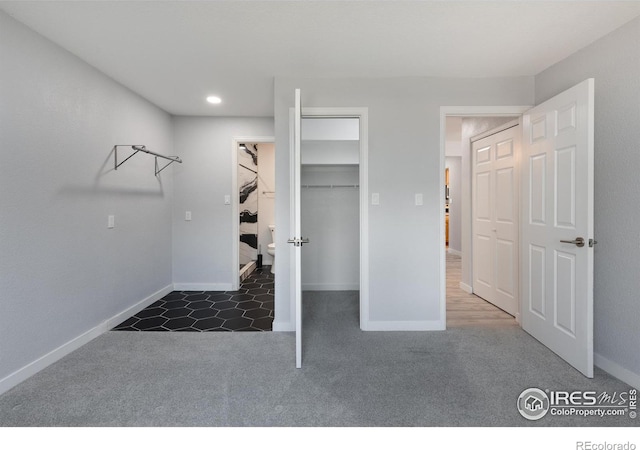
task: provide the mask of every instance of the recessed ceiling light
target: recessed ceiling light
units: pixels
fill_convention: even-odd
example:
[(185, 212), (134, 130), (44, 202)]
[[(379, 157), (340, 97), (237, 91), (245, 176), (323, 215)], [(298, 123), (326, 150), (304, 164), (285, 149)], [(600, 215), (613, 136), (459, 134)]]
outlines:
[(205, 99), (210, 103), (215, 104), (220, 104), (222, 99), (216, 96), (209, 96)]

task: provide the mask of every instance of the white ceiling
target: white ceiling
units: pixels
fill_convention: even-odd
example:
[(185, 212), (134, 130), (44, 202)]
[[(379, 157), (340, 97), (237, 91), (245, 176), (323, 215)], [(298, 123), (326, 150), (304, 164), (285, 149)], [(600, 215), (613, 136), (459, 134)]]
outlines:
[[(0, 1), (0, 8), (170, 113), (182, 115), (273, 116), (273, 81), (275, 76), (318, 77), (380, 77), (413, 76), (480, 77), (534, 75), (639, 15), (640, 2), (636, 1), (447, 1), (155, 1), (52, 1)], [(207, 95), (219, 95), (224, 101), (219, 105), (210, 105), (204, 100)]]

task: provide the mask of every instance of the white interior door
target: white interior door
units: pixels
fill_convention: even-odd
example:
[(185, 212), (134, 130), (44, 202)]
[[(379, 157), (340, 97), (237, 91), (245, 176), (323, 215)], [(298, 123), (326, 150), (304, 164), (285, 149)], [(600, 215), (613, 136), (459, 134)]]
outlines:
[(472, 162), (473, 172), (472, 181), (473, 203), (473, 292), (515, 317), (519, 311), (518, 235), (519, 221), (519, 198), (517, 160), (519, 151), (521, 131), (518, 122), (514, 121), (499, 128), (488, 132), (472, 143)]
[(593, 377), (593, 169), (594, 103), (594, 80), (588, 79), (525, 113), (523, 117), (523, 168), (522, 172), (523, 208), (521, 276), (522, 288), (522, 325), (525, 330), (588, 377)]
[(309, 241), (301, 237), (301, 204), (300, 200), (301, 188), (300, 178), (301, 166), (301, 119), (302, 115), (301, 100), (301, 90), (296, 88), (295, 93), (294, 123), (293, 144), (290, 149), (290, 165), (291, 169), (290, 176), (290, 206), (291, 216), (290, 231), (294, 236), (287, 240), (292, 246), (291, 263), (292, 269), (291, 294), (294, 299), (295, 309), (295, 330), (296, 352), (296, 368), (302, 368), (302, 302), (301, 279), (301, 250), (302, 244)]

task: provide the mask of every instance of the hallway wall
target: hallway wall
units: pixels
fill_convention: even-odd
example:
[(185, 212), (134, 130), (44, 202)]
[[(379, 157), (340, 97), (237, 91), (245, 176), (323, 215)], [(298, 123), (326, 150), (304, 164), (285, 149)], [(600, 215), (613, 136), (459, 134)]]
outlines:
[[(142, 307), (171, 289), (171, 224), (172, 166), (154, 177), (154, 158), (140, 152), (115, 171), (112, 149), (115, 144), (142, 144), (161, 154), (173, 154), (170, 116), (71, 54), (0, 12), (0, 151), (3, 171), (0, 181), (0, 393), (116, 324), (113, 320), (128, 310)], [(115, 215), (115, 228), (107, 229), (107, 215)], [(120, 158), (131, 152), (121, 148)]]

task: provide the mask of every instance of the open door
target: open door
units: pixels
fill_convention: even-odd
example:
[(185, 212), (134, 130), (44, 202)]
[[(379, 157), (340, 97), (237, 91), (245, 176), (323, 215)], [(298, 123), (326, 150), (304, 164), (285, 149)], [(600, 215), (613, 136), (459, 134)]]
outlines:
[(588, 79), (525, 113), (523, 119), (522, 215), (521, 264), (522, 328), (588, 377), (593, 377), (593, 266), (594, 254), (593, 223), (594, 79)]
[(293, 246), (291, 261), (293, 274), (291, 282), (291, 294), (294, 298), (295, 310), (296, 364), (296, 368), (302, 368), (302, 311), (301, 276), (301, 248), (303, 244), (308, 242), (308, 239), (303, 239), (301, 236), (300, 167), (301, 169), (301, 93), (300, 89), (295, 89), (295, 96), (294, 127), (293, 140), (293, 144), (290, 149), (290, 165), (291, 169), (290, 176), (290, 208), (291, 214), (290, 229), (294, 236), (287, 241)]

